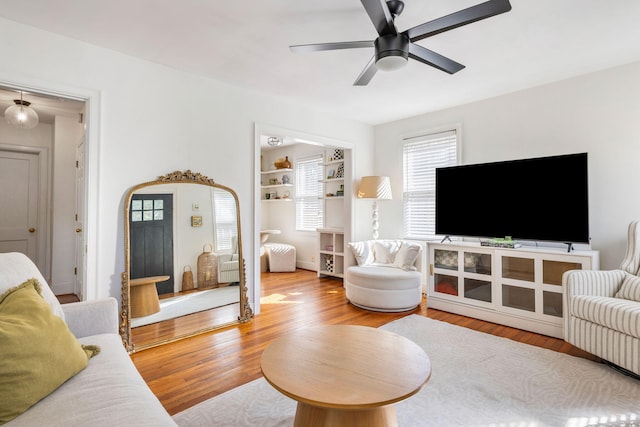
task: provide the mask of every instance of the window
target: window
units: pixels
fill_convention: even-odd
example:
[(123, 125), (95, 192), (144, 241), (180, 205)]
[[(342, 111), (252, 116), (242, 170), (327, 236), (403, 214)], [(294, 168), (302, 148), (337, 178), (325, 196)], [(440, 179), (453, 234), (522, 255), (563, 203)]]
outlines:
[(164, 218), (164, 213), (163, 200), (157, 200), (146, 199), (142, 200), (132, 200), (131, 205), (131, 222), (146, 221), (162, 221)]
[(296, 187), (295, 195), (296, 207), (296, 230), (301, 231), (316, 231), (316, 229), (323, 226), (323, 218), (322, 189), (323, 169), (322, 164), (323, 158), (321, 154), (299, 158), (296, 160), (295, 169), (296, 179), (295, 183)]
[(433, 237), (435, 233), (435, 169), (439, 167), (452, 166), (457, 164), (458, 141), (456, 129), (406, 139), (403, 145), (403, 212), (404, 234), (406, 238), (412, 238), (416, 239)]
[(224, 251), (235, 252), (237, 248), (235, 247), (237, 242), (237, 222), (235, 198), (230, 192), (212, 187), (213, 208), (214, 212), (213, 218), (215, 218), (215, 251)]

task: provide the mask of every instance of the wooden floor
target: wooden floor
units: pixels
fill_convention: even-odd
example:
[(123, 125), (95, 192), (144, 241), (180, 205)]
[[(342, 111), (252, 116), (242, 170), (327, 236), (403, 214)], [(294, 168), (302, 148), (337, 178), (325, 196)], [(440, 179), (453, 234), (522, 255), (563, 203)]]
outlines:
[(270, 342), (288, 332), (312, 325), (327, 324), (352, 324), (376, 327), (410, 314), (417, 314), (553, 350), (591, 359), (598, 360), (561, 340), (427, 308), (424, 302), (414, 311), (397, 314), (369, 312), (355, 307), (346, 301), (342, 281), (330, 278), (317, 279), (315, 272), (299, 270), (294, 273), (263, 273), (262, 282), (261, 313), (248, 323), (237, 325), (132, 354), (131, 358), (149, 386), (171, 415), (247, 382), (261, 377), (260, 362), (261, 353)]

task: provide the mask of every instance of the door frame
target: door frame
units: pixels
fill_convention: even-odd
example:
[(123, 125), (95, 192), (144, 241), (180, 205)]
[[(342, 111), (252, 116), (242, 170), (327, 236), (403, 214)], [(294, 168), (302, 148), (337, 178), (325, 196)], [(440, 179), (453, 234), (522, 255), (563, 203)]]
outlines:
[[(84, 118), (85, 130), (85, 186), (84, 190), (85, 200), (85, 250), (82, 257), (84, 268), (81, 269), (83, 273), (81, 294), (79, 296), (81, 300), (90, 300), (109, 295), (108, 285), (101, 288), (99, 265), (100, 254), (98, 217), (99, 213), (99, 171), (100, 149), (99, 126), (101, 95), (100, 91), (93, 89), (74, 86), (58, 82), (53, 83), (49, 80), (29, 78), (22, 74), (16, 75), (4, 75), (0, 81), (0, 85), (18, 91), (25, 91), (45, 95), (82, 101), (85, 103), (85, 114)], [(51, 248), (49, 243), (47, 250), (50, 259)], [(113, 273), (105, 273), (103, 277), (110, 277)]]
[[(248, 291), (250, 301), (255, 315), (260, 313), (261, 278), (260, 261), (260, 245), (261, 203), (261, 191), (260, 158), (261, 152), (260, 139), (261, 135), (285, 135), (289, 138), (295, 139), (299, 142), (323, 147), (335, 147), (351, 151), (349, 158), (351, 163), (345, 166), (349, 168), (351, 177), (353, 177), (355, 153), (355, 144), (344, 140), (340, 140), (299, 131), (261, 122), (254, 122), (254, 164), (253, 168), (254, 180), (253, 209), (253, 228), (252, 232), (254, 257), (253, 270), (253, 288)], [(345, 182), (344, 213), (345, 211), (344, 232), (345, 243), (353, 240), (352, 235), (354, 228), (354, 219), (352, 202), (353, 198), (351, 187), (351, 182)]]

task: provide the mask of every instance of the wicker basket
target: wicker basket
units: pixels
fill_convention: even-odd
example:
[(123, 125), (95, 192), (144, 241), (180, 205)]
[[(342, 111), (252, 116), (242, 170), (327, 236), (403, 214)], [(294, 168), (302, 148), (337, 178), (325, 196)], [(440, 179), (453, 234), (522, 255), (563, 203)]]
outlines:
[(182, 285), (182, 291), (185, 291), (194, 289), (194, 283), (193, 274), (190, 266), (186, 265), (183, 270)]
[[(198, 256), (197, 265), (197, 275), (198, 283), (197, 281), (198, 288), (211, 287), (218, 284), (217, 277), (217, 255), (212, 252), (212, 245), (206, 244), (203, 248), (203, 253)], [(211, 250), (206, 251), (208, 245)]]

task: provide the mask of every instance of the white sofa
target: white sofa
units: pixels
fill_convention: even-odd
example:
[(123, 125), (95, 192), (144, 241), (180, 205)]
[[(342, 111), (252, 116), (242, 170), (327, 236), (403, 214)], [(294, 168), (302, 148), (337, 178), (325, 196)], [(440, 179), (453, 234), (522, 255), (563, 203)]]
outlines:
[(345, 287), (347, 299), (354, 305), (367, 310), (386, 312), (399, 312), (412, 310), (421, 303), (423, 294), (422, 289), (422, 250), (421, 245), (403, 240), (367, 240), (348, 244), (356, 259), (357, 264), (347, 268), (345, 274)]
[[(32, 278), (40, 282), (42, 295), (54, 313), (65, 321), (69, 329), (81, 344), (98, 345), (100, 352), (89, 359), (86, 367), (66, 381), (50, 394), (4, 425), (9, 427), (58, 426), (147, 426), (151, 427), (176, 425), (136, 369), (122, 343), (118, 330), (118, 304), (114, 298), (109, 298), (61, 305), (36, 267), (25, 255), (18, 253), (0, 253), (0, 295)], [(49, 368), (56, 369), (56, 365)]]
[(600, 271), (571, 270), (563, 274), (564, 334), (565, 340), (573, 345), (637, 375), (640, 375), (640, 234), (639, 221), (629, 224), (628, 235), (628, 246), (625, 258), (618, 270)]

